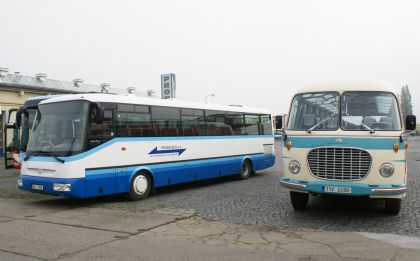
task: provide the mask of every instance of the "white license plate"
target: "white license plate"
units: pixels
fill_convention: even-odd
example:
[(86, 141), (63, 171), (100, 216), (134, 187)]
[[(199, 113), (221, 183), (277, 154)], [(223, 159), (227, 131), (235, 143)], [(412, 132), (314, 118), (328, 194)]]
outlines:
[(331, 193), (336, 193), (351, 194), (352, 192), (352, 188), (350, 187), (344, 187), (328, 186), (324, 186), (324, 192)]
[(32, 184), (32, 189), (35, 190), (43, 190), (43, 185)]

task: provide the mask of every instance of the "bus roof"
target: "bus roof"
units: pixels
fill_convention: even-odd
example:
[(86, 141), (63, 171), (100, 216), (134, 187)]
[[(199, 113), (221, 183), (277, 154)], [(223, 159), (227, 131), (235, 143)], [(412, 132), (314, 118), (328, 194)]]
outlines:
[(28, 108), (29, 107), (36, 107), (40, 102), (44, 100), (53, 98), (61, 96), (62, 95), (49, 95), (47, 96), (36, 96), (28, 98), (24, 103), (24, 106)]
[(390, 92), (397, 95), (397, 91), (392, 85), (387, 82), (379, 80), (351, 80), (347, 81), (342, 81), (320, 82), (308, 85), (298, 89), (296, 93), (300, 93), (323, 92), (331, 92), (336, 91), (334, 92), (357, 91), (377, 91)]
[(75, 100), (85, 100), (93, 102), (125, 103), (126, 104), (151, 105), (158, 106), (171, 107), (188, 108), (210, 110), (224, 111), (235, 112), (254, 113), (263, 114), (271, 114), (269, 110), (252, 108), (247, 107), (233, 106), (211, 104), (197, 103), (179, 100), (175, 99), (161, 99), (141, 97), (126, 95), (104, 94), (70, 94), (44, 100), (40, 103), (43, 104), (59, 102)]

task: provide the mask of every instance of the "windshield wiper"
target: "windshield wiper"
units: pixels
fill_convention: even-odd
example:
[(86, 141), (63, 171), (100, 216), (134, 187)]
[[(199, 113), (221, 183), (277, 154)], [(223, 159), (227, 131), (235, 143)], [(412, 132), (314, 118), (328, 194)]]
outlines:
[(334, 114), (329, 117), (316, 124), (310, 128), (305, 132), (310, 133), (315, 129), (324, 123), (337, 116), (337, 114)]
[(365, 127), (366, 129), (370, 131), (370, 135), (371, 134), (375, 133), (375, 129), (374, 131), (372, 128), (367, 125), (363, 123), (361, 123), (361, 126)]
[(50, 156), (57, 160), (58, 161), (62, 163), (65, 163), (65, 160), (58, 157), (57, 155), (51, 154), (46, 151), (36, 151), (32, 153), (25, 156), (26, 157), (22, 160), (25, 161), (26, 161), (32, 156), (40, 155), (41, 156)]

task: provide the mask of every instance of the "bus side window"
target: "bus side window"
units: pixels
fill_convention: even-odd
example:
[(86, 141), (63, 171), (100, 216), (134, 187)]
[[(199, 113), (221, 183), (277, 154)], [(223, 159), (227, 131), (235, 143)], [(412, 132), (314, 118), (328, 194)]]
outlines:
[(245, 135), (257, 135), (259, 134), (259, 130), (260, 118), (258, 115), (253, 115), (245, 114), (245, 123), (244, 127), (245, 131)]
[(264, 115), (260, 117), (261, 121), (261, 133), (259, 134), (266, 135), (273, 135), (272, 125), (271, 116), (269, 115)]
[(89, 123), (89, 128), (88, 139), (87, 143), (88, 149), (91, 149), (113, 138), (114, 136), (113, 112), (112, 110), (105, 110), (104, 115), (104, 120), (102, 124), (97, 124), (91, 119)]
[(152, 118), (153, 128), (155, 133), (157, 137), (172, 136), (182, 136), (181, 121), (181, 108), (166, 107), (152, 106)]

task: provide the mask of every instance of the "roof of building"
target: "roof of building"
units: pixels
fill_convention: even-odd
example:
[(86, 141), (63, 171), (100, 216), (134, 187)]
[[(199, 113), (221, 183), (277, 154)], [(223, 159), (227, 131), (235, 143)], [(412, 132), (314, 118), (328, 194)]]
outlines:
[[(30, 76), (25, 76), (20, 74), (14, 73), (16, 74), (6, 73), (3, 71), (0, 75), (0, 87), (1, 87), (13, 90), (40, 91), (50, 93), (83, 93), (90, 92), (101, 93), (105, 93), (128, 94), (128, 89), (114, 88), (109, 86), (109, 84), (99, 85), (87, 84), (83, 83), (83, 80), (77, 79), (71, 82), (69, 81), (62, 81), (58, 80), (48, 79), (46, 74), (39, 74), (34, 77)], [(147, 96), (147, 92), (132, 90), (132, 93), (138, 96)]]

